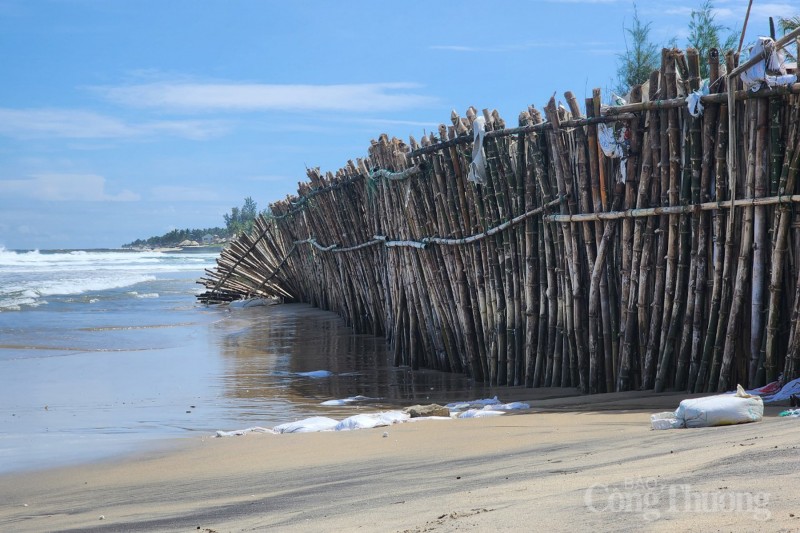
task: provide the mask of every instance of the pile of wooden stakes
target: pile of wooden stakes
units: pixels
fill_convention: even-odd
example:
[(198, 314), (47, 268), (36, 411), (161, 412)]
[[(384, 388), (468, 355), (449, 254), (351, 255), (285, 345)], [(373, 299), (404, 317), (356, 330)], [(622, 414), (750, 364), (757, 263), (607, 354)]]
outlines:
[[(800, 167), (800, 84), (750, 91), (725, 85), (739, 77), (720, 75), (720, 57), (714, 49), (709, 56), (711, 93), (701, 99), (705, 111), (697, 118), (689, 114), (685, 96), (700, 88), (699, 57), (695, 50), (664, 49), (661, 67), (643, 87), (633, 87), (627, 105), (602, 109), (599, 89), (585, 101), (585, 116), (573, 94), (565, 93), (566, 108), (552, 99), (541, 113), (532, 107), (520, 114), (518, 128), (507, 128), (497, 112), (483, 111), (486, 183), (467, 180), (473, 151), (474, 108), (418, 142), (379, 137), (367, 155), (333, 174), (310, 170), (296, 197), (271, 205), (271, 217), (259, 217), (251, 233), (239, 235), (201, 282), (208, 290), (198, 298), (208, 304), (244, 297), (264, 296), (304, 302), (339, 313), (355, 330), (387, 337), (395, 364), (465, 373), (478, 381), (501, 385), (576, 387), (589, 393), (635, 389), (719, 391), (797, 377), (800, 360), (800, 267), (800, 227), (795, 216), (797, 172)], [(616, 135), (620, 157), (605, 156), (597, 136)], [(728, 73), (735, 73), (735, 57), (724, 57)]]

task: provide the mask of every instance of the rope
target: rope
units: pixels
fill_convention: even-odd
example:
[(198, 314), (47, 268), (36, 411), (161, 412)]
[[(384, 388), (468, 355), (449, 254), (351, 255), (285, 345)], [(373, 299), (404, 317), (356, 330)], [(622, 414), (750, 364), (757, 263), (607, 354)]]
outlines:
[(390, 240), (385, 236), (376, 235), (370, 240), (360, 244), (345, 248), (340, 248), (338, 244), (334, 244), (327, 246), (322, 246), (313, 238), (295, 241), (294, 245), (310, 244), (321, 251), (338, 253), (352, 251), (383, 243), (385, 247), (404, 247), (420, 249), (425, 249), (432, 244), (447, 246), (454, 246), (472, 244), (494, 235), (519, 224), (529, 218), (542, 213), (546, 210), (559, 205), (562, 198), (558, 198), (540, 207), (522, 214), (481, 233), (462, 238), (454, 239), (435, 237), (426, 237), (420, 240)]
[(377, 180), (381, 178), (392, 181), (396, 181), (408, 179), (410, 177), (420, 173), (422, 170), (421, 165), (416, 165), (399, 172), (394, 172), (384, 169), (373, 169), (370, 173), (369, 177), (373, 180)]

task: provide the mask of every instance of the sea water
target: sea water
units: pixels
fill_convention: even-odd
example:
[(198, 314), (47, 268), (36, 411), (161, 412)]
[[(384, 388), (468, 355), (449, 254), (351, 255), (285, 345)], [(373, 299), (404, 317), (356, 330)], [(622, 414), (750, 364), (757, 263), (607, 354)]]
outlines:
[[(461, 376), (391, 367), (383, 338), (356, 334), (336, 315), (299, 304), (232, 309), (227, 306), (206, 306), (196, 302), (196, 295), (205, 289), (195, 282), (215, 264), (216, 252), (142, 252), (111, 250), (13, 251), (0, 248), (0, 472), (51, 467), (132, 452), (162, 438), (212, 436), (216, 430), (231, 430), (257, 425), (267, 427), (319, 414), (336, 418), (408, 404), (478, 397), (487, 393)], [(336, 405), (332, 400), (360, 397), (359, 401)]]

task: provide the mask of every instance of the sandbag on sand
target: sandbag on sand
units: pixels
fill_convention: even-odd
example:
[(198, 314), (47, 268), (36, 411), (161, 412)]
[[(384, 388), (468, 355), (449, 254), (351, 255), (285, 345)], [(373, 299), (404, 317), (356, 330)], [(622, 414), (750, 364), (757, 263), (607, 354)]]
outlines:
[(685, 400), (681, 401), (674, 415), (674, 420), (663, 416), (667, 413), (660, 413), (651, 417), (651, 422), (654, 429), (666, 429), (683, 427), (694, 428), (737, 424), (760, 421), (763, 417), (763, 402), (760, 397), (749, 394), (738, 384), (736, 394), (725, 394)]
[(273, 431), (277, 433), (302, 433), (324, 431), (329, 431), (334, 429), (339, 422), (337, 420), (326, 417), (316, 416), (293, 422), (282, 424), (274, 427)]

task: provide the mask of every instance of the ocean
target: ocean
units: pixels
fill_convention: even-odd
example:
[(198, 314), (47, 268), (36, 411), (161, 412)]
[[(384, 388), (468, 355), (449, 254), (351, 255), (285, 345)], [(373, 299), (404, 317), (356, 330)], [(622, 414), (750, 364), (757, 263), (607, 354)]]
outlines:
[[(300, 303), (235, 309), (224, 306), (205, 306), (196, 302), (196, 295), (205, 289), (195, 282), (215, 264), (216, 254), (201, 252), (141, 252), (117, 250), (14, 251), (0, 248), (0, 473), (54, 467), (128, 454), (173, 438), (214, 436), (216, 430), (232, 430), (255, 426), (267, 427), (316, 415), (338, 418), (411, 404), (483, 397), (490, 392), (458, 375), (391, 367), (383, 338), (356, 334), (336, 315)], [(359, 396), (359, 401), (335, 402)]]

